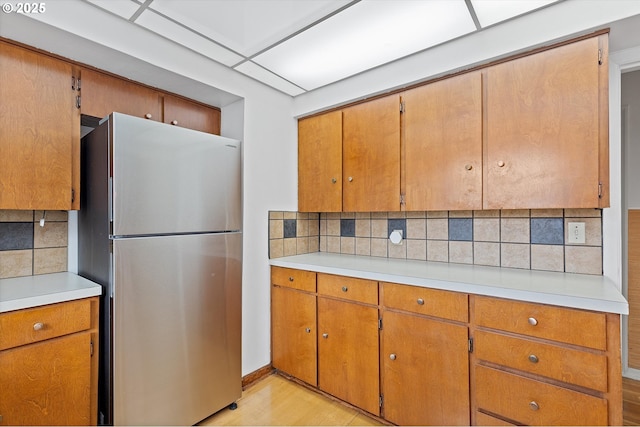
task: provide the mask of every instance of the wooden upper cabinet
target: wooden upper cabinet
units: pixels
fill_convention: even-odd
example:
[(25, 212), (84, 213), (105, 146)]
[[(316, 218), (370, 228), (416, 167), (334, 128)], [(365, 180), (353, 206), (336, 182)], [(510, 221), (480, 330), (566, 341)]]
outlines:
[(404, 181), (405, 209), (409, 211), (440, 210), (465, 210), (482, 208), (482, 78), (480, 72), (473, 72), (422, 86), (402, 93), (403, 105)]
[(76, 105), (77, 90), (72, 89), (73, 66), (63, 61), (0, 41), (0, 135), (0, 209), (24, 209), (67, 210), (79, 208), (79, 165), (80, 113)]
[(606, 112), (606, 91), (601, 91), (600, 81), (607, 72), (606, 57), (606, 35), (576, 42), (493, 66), (486, 70), (486, 124), (483, 209), (546, 208), (583, 208), (604, 207), (608, 205), (608, 197), (600, 198), (598, 194), (608, 189), (608, 138), (605, 131), (607, 119), (600, 116)]
[(171, 95), (163, 95), (163, 119), (164, 123), (171, 124), (213, 134), (220, 135), (220, 128), (221, 114), (220, 110)]
[(400, 95), (391, 95), (343, 109), (343, 212), (400, 211)]
[(298, 210), (304, 212), (340, 212), (342, 208), (342, 110), (324, 114), (300, 120), (298, 124)]
[(100, 118), (104, 118), (113, 112), (117, 112), (139, 117), (149, 118), (156, 121), (162, 121), (161, 98), (159, 92), (127, 80), (89, 69), (82, 69), (81, 100), (81, 110), (82, 114)]

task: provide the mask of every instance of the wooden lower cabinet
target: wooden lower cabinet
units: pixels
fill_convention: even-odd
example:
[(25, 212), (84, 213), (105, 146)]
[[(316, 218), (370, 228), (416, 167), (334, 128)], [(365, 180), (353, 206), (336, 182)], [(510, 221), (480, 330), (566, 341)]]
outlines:
[(98, 315), (98, 298), (91, 298), (8, 312), (0, 314), (0, 389), (0, 425), (97, 425)]
[(383, 311), (383, 327), (381, 331), (381, 356), (383, 407), (383, 417), (397, 425), (470, 425), (469, 407), (469, 372), (468, 329), (466, 325), (448, 323), (415, 315)]
[(318, 384), (320, 389), (334, 396), (346, 401), (375, 415), (379, 415), (380, 408), (379, 397), (378, 325), (378, 308), (340, 300), (318, 297)]

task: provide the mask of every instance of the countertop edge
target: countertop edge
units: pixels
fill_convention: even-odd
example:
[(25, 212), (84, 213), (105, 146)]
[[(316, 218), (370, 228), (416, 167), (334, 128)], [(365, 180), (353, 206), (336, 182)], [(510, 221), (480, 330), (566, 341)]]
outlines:
[[(417, 286), (530, 302), (619, 314), (629, 314), (628, 303), (611, 280), (602, 276), (590, 276), (577, 274), (527, 270), (507, 269), (496, 267), (472, 266), (444, 263), (431, 263), (427, 261), (376, 259), (371, 257), (322, 253), (309, 254), (270, 259), (269, 265), (372, 280)], [(584, 281), (589, 283), (589, 289), (583, 289), (571, 283), (563, 289), (553, 289), (545, 283), (542, 289), (524, 289), (504, 283), (518, 276), (531, 280), (539, 277), (540, 280), (553, 279), (563, 282), (567, 281), (574, 282)], [(405, 275), (384, 270), (397, 270), (405, 265), (414, 268), (424, 262), (424, 267), (410, 275)], [(468, 276), (474, 276), (476, 272), (489, 277), (494, 274), (496, 280), (492, 285), (486, 276), (479, 280), (468, 280)], [(429, 274), (429, 266), (439, 270), (437, 274)], [(441, 277), (444, 273), (450, 276), (445, 279)], [(351, 265), (345, 268), (345, 262)], [(373, 267), (368, 271), (365, 267)], [(510, 276), (505, 279), (503, 275)]]

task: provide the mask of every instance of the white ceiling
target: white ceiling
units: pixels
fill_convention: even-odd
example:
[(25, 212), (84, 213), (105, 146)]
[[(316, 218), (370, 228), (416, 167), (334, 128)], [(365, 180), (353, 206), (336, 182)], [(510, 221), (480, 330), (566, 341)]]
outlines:
[(132, 25), (141, 27), (292, 96), (296, 96), (418, 52), (545, 7), (552, 7), (560, 1), (552, 0), (145, 0), (84, 0), (99, 12), (93, 15), (96, 22), (83, 24), (100, 25), (101, 14), (113, 14)]

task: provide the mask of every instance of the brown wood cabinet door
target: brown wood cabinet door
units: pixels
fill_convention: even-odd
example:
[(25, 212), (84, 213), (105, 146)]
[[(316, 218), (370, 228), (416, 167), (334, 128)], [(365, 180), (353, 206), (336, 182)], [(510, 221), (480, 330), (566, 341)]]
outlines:
[(81, 81), (82, 79), (81, 92), (82, 97), (81, 108), (82, 114), (100, 118), (104, 118), (114, 111), (138, 117), (144, 117), (157, 121), (161, 121), (161, 100), (158, 92), (149, 88), (124, 79), (115, 77), (96, 71), (88, 69), (82, 69)]
[(185, 99), (169, 95), (163, 95), (163, 121), (166, 123), (213, 134), (220, 135), (220, 127), (221, 113), (219, 109), (192, 102)]
[(343, 109), (343, 212), (396, 211), (400, 211), (400, 95), (392, 95)]
[(298, 125), (298, 210), (304, 212), (340, 212), (342, 208), (342, 111), (335, 111), (317, 116), (299, 120)]
[(486, 127), (484, 209), (545, 208), (579, 208), (598, 207), (600, 157), (599, 134), (599, 75), (601, 67), (598, 61), (599, 38), (591, 38), (490, 67), (486, 70)]
[(87, 425), (95, 423), (95, 415), (90, 411), (91, 383), (91, 333), (79, 333), (0, 352), (0, 376), (2, 383), (0, 390), (0, 413), (2, 417), (0, 425)]
[(405, 209), (409, 211), (440, 210), (465, 210), (482, 208), (482, 79), (480, 71), (442, 80), (404, 92), (402, 98), (404, 104), (403, 121)]
[(317, 340), (316, 317), (316, 299), (315, 295), (277, 286), (272, 286), (271, 302), (272, 320), (272, 361), (273, 367), (289, 374), (313, 386), (317, 386)]
[(385, 311), (383, 317), (383, 328), (381, 332), (381, 360), (384, 403), (383, 409), (384, 418), (398, 425), (470, 425), (469, 400), (469, 375), (468, 330), (466, 326), (447, 323), (416, 316)]
[(378, 312), (377, 308), (318, 296), (318, 385), (321, 390), (348, 402), (373, 414), (379, 415), (379, 375)]
[(72, 202), (73, 194), (79, 202), (79, 188), (73, 188), (78, 182), (79, 160), (80, 116), (79, 111), (76, 107), (76, 91), (72, 89), (73, 66), (65, 62), (5, 43), (0, 44), (0, 209), (30, 209), (67, 210), (79, 207)]

